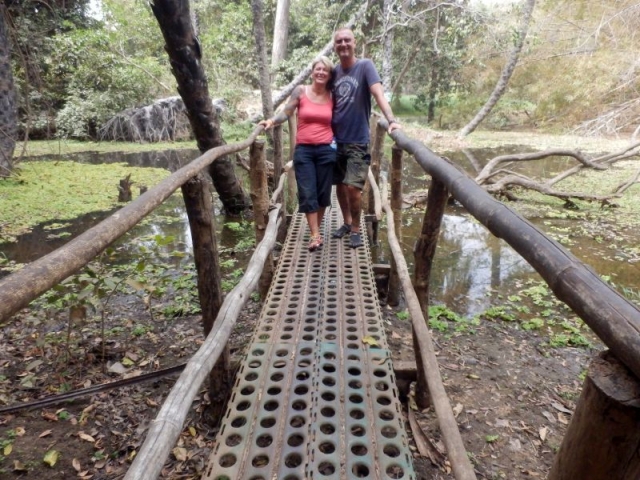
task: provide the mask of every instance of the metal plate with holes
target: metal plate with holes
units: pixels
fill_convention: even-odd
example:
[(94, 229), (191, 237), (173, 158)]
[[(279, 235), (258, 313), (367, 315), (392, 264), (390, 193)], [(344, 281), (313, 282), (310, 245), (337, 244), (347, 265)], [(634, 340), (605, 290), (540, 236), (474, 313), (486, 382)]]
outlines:
[(328, 212), (323, 223), (324, 246), (318, 251), (308, 252), (309, 231), (303, 214), (295, 215), (255, 332), (246, 357), (237, 376), (232, 397), (203, 479), (222, 480), (389, 479), (415, 479), (389, 352), (387, 347), (366, 238), (363, 247), (355, 250), (348, 247), (349, 238), (331, 239), (331, 232), (341, 225), (341, 216), (334, 197), (334, 207)]

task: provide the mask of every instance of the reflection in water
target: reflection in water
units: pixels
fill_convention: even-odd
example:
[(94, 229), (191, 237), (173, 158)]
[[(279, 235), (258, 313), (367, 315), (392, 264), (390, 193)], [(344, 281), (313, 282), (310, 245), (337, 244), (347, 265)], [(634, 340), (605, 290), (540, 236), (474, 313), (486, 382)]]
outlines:
[[(487, 295), (491, 289), (508, 288), (515, 278), (529, 274), (534, 271), (516, 252), (503, 241), (495, 237), (482, 225), (472, 220), (468, 216), (455, 212), (444, 216), (430, 283), (430, 291), (433, 303), (442, 303), (454, 308), (457, 313), (465, 315), (472, 315), (488, 308), (491, 304), (491, 300)], [(420, 233), (423, 213), (412, 211), (403, 213), (403, 237), (402, 248), (410, 270), (413, 275), (413, 250), (416, 240)], [(373, 248), (374, 262), (381, 263), (389, 262), (382, 252), (387, 249), (385, 244), (381, 247)], [(382, 241), (386, 244), (386, 235)]]

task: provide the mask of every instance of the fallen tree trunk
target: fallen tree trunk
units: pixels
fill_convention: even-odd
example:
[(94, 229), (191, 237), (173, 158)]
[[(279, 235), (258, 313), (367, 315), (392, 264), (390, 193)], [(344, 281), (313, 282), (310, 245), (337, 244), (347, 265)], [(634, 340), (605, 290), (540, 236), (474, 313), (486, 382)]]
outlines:
[[(495, 195), (502, 194), (512, 199), (516, 199), (512, 191), (512, 187), (520, 187), (565, 200), (566, 202), (571, 203), (571, 199), (606, 202), (613, 198), (619, 198), (626, 189), (638, 180), (634, 175), (624, 184), (626, 188), (619, 188), (608, 194), (596, 194), (592, 192), (571, 192), (559, 190), (553, 187), (554, 185), (586, 168), (602, 171), (606, 171), (613, 163), (639, 155), (640, 143), (635, 143), (620, 151), (595, 158), (590, 158), (580, 151), (563, 149), (554, 149), (524, 154), (503, 155), (492, 159), (485, 165), (475, 179), (478, 184), (483, 186), (486, 191)], [(547, 158), (552, 156), (572, 157), (580, 163), (547, 180), (538, 181), (519, 173), (498, 167), (507, 163), (520, 162), (525, 162)]]
[[(184, 103), (180, 96), (175, 96), (156, 100), (152, 104), (141, 107), (127, 109), (115, 115), (98, 129), (98, 139), (102, 141), (122, 141), (144, 143), (187, 140), (194, 137), (192, 132)], [(219, 117), (226, 108), (226, 102), (221, 99), (213, 99), (212, 104), (214, 110)]]

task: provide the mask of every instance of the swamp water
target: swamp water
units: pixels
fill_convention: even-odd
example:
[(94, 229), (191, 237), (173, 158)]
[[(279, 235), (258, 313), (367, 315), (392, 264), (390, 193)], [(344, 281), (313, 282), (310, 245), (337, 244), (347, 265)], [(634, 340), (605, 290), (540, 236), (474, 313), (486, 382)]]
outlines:
[[(461, 208), (454, 206), (447, 207), (433, 269), (431, 291), (433, 303), (443, 303), (459, 315), (470, 317), (495, 305), (497, 297), (507, 297), (516, 293), (518, 288), (539, 277), (527, 263), (503, 241), (495, 237)], [(156, 238), (173, 238), (172, 243), (160, 247), (166, 251), (181, 252), (188, 256), (179, 262), (184, 265), (190, 262), (191, 240), (188, 221), (179, 192), (157, 209), (155, 213), (114, 244), (117, 252), (116, 262), (134, 261), (142, 248), (148, 251), (158, 248)], [(108, 216), (113, 212), (89, 213), (53, 230), (42, 224), (31, 233), (20, 237), (16, 243), (0, 244), (0, 255), (17, 263), (28, 263), (52, 251)], [(604, 244), (580, 235), (566, 248), (600, 274), (610, 277), (618, 288), (637, 293), (640, 289), (640, 262), (629, 262), (619, 256)], [(97, 154), (92, 152), (67, 156), (63, 159), (91, 164), (123, 162), (140, 167), (159, 167), (174, 171), (198, 155), (194, 149), (168, 152), (122, 153)], [(249, 222), (235, 217), (227, 217), (216, 210), (217, 231), (222, 263), (232, 257), (235, 271), (245, 266), (251, 254), (253, 229)], [(490, 159), (501, 154), (523, 151), (522, 147), (507, 147), (443, 153), (473, 175)], [(424, 213), (424, 205), (403, 211), (402, 247), (408, 264), (412, 269), (414, 240), (419, 234)], [(529, 162), (519, 167), (519, 171), (530, 176), (548, 177), (551, 173), (563, 170), (573, 162), (555, 159)], [(428, 178), (417, 164), (405, 158), (403, 190), (405, 194), (425, 189)], [(577, 225), (574, 220), (536, 218), (531, 221), (543, 231), (548, 233), (551, 228), (569, 230)], [(373, 263), (388, 263), (390, 256), (383, 227), (380, 233), (380, 243), (372, 247)]]

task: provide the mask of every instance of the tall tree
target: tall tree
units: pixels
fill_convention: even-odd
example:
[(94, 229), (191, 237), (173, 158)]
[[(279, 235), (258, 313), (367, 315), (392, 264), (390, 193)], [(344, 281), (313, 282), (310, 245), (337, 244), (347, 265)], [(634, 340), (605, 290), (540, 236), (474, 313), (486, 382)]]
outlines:
[[(174, 75), (178, 84), (178, 90), (186, 107), (189, 119), (201, 153), (223, 144), (218, 118), (213, 109), (201, 60), (201, 50), (192, 25), (189, 3), (181, 0), (154, 0), (151, 6), (161, 28)], [(215, 221), (206, 175), (202, 172), (181, 187), (192, 232), (194, 255), (198, 276), (198, 289), (205, 335), (209, 335), (222, 303), (222, 296), (219, 259), (215, 229)], [(214, 162), (210, 171), (222, 200), (233, 208), (250, 203), (236, 177), (233, 165), (227, 157)], [(209, 390), (214, 416), (222, 414), (228, 387), (230, 354), (227, 348), (210, 374)], [(222, 180), (222, 187), (231, 186), (232, 190), (222, 191), (218, 188)]]
[[(61, 46), (51, 41), (60, 35), (96, 25), (96, 20), (87, 15), (89, 0), (56, 0), (44, 1), (22, 0), (4, 0), (8, 22), (14, 70), (14, 79), (18, 95), (16, 99), (18, 111), (18, 126), (21, 136), (34, 138), (51, 136), (55, 130), (53, 120), (57, 111), (64, 105), (68, 83), (68, 78), (58, 73), (65, 66), (54, 58)], [(82, 57), (77, 50), (75, 59)]]
[(0, 177), (6, 177), (10, 175), (13, 167), (12, 159), (16, 141), (17, 124), (16, 103), (16, 95), (13, 80), (13, 75), (11, 65), (9, 42), (7, 25), (6, 20), (6, 9), (4, 5), (0, 5)]
[(287, 50), (289, 27), (289, 20), (290, 0), (277, 0), (276, 14), (274, 27), (271, 66), (274, 70), (282, 60), (285, 59)]
[(392, 27), (391, 23), (394, 16), (393, 14), (394, 0), (383, 0), (383, 20), (382, 24), (383, 28), (383, 47), (382, 70), (381, 72), (382, 82), (385, 92), (389, 92), (393, 88), (392, 80), (393, 66), (392, 59), (392, 55), (394, 39), (394, 30)]
[(528, 31), (531, 17), (535, 6), (535, 0), (525, 0), (522, 19), (516, 35), (515, 43), (508, 60), (502, 72), (497, 84), (489, 98), (485, 104), (472, 120), (459, 132), (458, 137), (463, 138), (472, 133), (483, 120), (487, 117), (506, 90), (509, 81), (517, 65), (518, 61), (519, 55), (524, 45)]
[[(200, 152), (205, 152), (210, 149), (225, 144), (220, 128), (218, 116), (213, 108), (209, 95), (207, 78), (202, 67), (200, 44), (193, 30), (188, 4), (179, 0), (155, 0), (152, 6), (166, 42), (166, 49), (170, 57), (171, 67), (178, 84), (178, 91), (183, 99)], [(233, 162), (227, 156), (214, 161), (209, 170), (214, 185), (227, 212), (234, 214), (240, 213), (250, 205), (250, 200), (243, 188), (236, 174)]]

